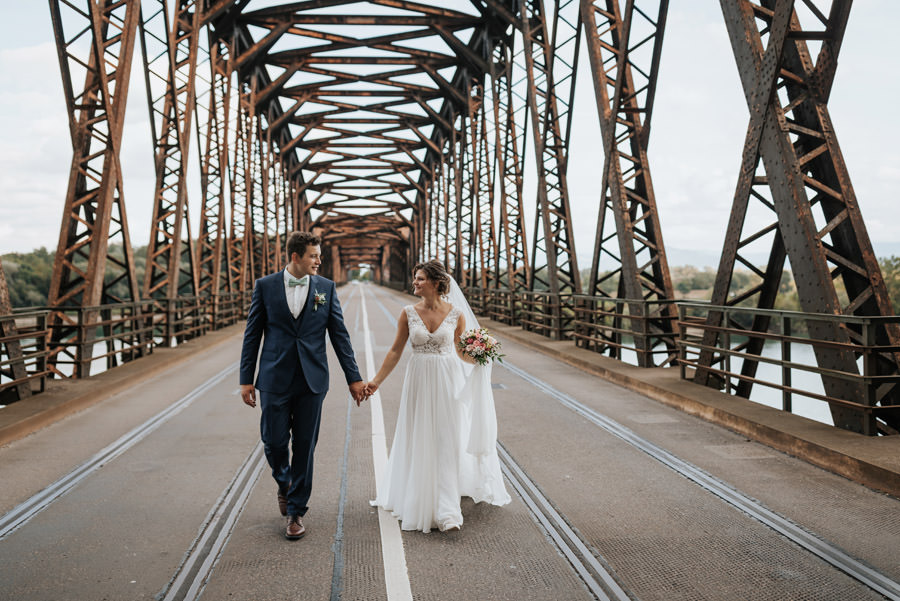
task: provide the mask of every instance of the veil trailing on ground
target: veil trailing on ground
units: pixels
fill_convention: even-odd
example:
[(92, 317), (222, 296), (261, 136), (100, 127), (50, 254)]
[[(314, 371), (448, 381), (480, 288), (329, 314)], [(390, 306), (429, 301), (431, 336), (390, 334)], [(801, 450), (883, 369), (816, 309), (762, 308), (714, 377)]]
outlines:
[[(465, 384), (459, 394), (459, 399), (468, 408), (467, 416), (468, 423), (464, 424), (463, 432), (467, 452), (478, 457), (483, 457), (496, 452), (497, 424), (495, 407), (491, 385), (491, 362), (483, 366), (462, 362), (465, 374)], [(446, 298), (452, 305), (461, 311), (465, 321), (465, 331), (481, 327), (465, 296), (455, 279), (450, 276), (450, 290)]]

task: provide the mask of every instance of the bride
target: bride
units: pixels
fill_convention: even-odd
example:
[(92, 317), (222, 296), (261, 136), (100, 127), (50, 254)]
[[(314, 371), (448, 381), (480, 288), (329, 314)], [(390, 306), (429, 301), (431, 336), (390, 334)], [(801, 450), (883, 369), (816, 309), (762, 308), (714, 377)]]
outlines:
[(476, 319), (458, 286), (438, 260), (416, 265), (413, 272), (414, 293), (423, 301), (405, 307), (399, 318), (396, 338), (376, 376), (369, 382), (366, 395), (373, 393), (397, 365), (408, 339), (414, 354), (408, 364), (402, 388), (398, 420), (382, 485), (373, 504), (388, 510), (401, 521), (401, 529), (428, 532), (435, 527), (443, 531), (459, 530), (463, 522), (459, 499), (463, 496), (497, 505), (507, 504), (510, 500), (503, 481), (496, 449), (496, 419), (490, 385), (490, 365), (474, 367), (472, 360), (457, 350), (456, 342), (467, 328), (478, 328)]

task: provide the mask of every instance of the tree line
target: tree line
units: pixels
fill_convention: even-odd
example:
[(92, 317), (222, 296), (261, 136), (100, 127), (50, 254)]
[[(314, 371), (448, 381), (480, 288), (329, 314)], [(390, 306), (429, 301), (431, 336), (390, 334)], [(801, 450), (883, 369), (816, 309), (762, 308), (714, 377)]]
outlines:
[[(55, 254), (42, 247), (28, 253), (9, 253), (2, 256), (2, 262), (9, 288), (11, 304), (15, 308), (43, 307), (47, 305)], [(717, 272), (709, 267), (678, 266), (670, 268), (676, 299), (709, 300)], [(889, 295), (892, 300), (895, 315), (900, 311), (900, 257), (893, 256), (879, 260)], [(801, 310), (791, 272), (784, 270), (775, 309), (783, 310)], [(755, 274), (748, 270), (734, 272), (731, 290), (737, 292), (757, 282)], [(146, 246), (134, 249), (137, 280), (142, 284), (146, 261)], [(618, 285), (614, 277), (604, 282), (604, 291), (614, 296)], [(119, 282), (121, 290), (112, 292), (121, 297), (128, 297), (123, 282)], [(121, 246), (110, 246), (110, 254), (121, 256), (122, 252)], [(589, 270), (581, 274), (584, 282), (588, 280)], [(838, 293), (841, 294), (841, 286), (838, 280)]]
[[(10, 301), (13, 308), (38, 308), (47, 306), (55, 254), (48, 251), (44, 246), (28, 253), (10, 253), (2, 255), (2, 265), (6, 277), (10, 295)], [(142, 285), (146, 262), (146, 246), (134, 249), (135, 270), (138, 282)], [(120, 298), (128, 298), (127, 282), (120, 281), (109, 292)], [(121, 245), (112, 245), (108, 250), (110, 255), (120, 258), (124, 255)], [(112, 271), (112, 266), (108, 266), (107, 272)], [(79, 264), (78, 268), (85, 268), (84, 264)]]

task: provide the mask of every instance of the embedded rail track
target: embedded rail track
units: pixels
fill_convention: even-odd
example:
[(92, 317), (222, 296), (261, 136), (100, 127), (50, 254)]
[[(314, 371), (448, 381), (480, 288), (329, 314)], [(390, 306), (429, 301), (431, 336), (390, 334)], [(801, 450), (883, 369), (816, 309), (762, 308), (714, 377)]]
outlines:
[[(801, 527), (736, 488), (635, 433), (616, 421), (594, 410), (572, 397), (522, 369), (505, 361), (499, 365), (593, 424), (646, 454), (721, 500), (775, 531), (795, 544), (892, 601), (900, 601), (900, 583), (851, 555), (835, 544)], [(540, 491), (536, 484), (517, 465), (501, 443), (497, 443), (505, 474), (516, 491), (548, 533), (550, 538), (597, 599), (629, 599), (618, 584), (613, 571), (607, 567), (602, 557), (569, 526), (569, 520)], [(388, 320), (396, 327), (396, 320), (378, 296), (374, 295), (377, 303)]]

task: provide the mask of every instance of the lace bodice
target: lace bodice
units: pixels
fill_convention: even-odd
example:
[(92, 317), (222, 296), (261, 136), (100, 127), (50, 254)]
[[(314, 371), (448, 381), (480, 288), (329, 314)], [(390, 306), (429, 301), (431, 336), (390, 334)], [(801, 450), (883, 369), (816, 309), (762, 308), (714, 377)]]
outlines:
[(445, 355), (454, 353), (454, 335), (460, 312), (456, 307), (451, 308), (448, 314), (434, 332), (429, 332), (426, 325), (411, 304), (403, 308), (406, 312), (409, 331), (409, 340), (414, 353), (436, 354)]

